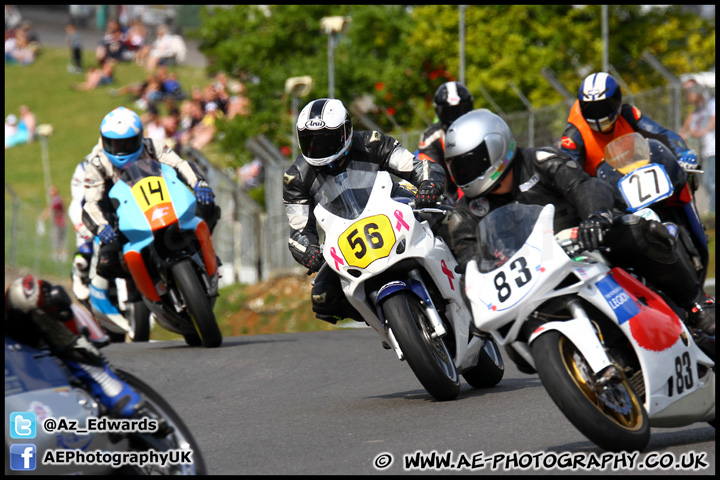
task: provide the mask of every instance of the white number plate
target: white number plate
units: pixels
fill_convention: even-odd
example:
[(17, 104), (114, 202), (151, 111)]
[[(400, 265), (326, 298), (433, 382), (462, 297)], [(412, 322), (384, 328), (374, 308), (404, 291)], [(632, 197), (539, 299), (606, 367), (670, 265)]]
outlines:
[(672, 195), (674, 190), (668, 174), (662, 166), (658, 164), (650, 164), (637, 169), (625, 176), (618, 182), (618, 186), (631, 212), (634, 212), (640, 209)]

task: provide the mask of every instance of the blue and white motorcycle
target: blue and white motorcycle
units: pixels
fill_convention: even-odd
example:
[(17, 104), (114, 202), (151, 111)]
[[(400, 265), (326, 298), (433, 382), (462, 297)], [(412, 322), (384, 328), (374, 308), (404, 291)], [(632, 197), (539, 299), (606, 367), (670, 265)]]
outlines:
[(219, 260), (215, 253), (208, 223), (197, 215), (197, 200), (192, 191), (180, 180), (172, 167), (150, 159), (140, 159), (124, 170), (108, 194), (115, 207), (120, 235), (123, 240), (122, 257), (133, 281), (159, 325), (172, 332), (183, 335), (187, 344), (194, 346), (218, 347), (223, 341), (213, 310), (218, 293)]
[[(5, 334), (5, 458), (5, 474), (24, 473), (43, 475), (70, 474), (100, 475), (115, 474), (133, 475), (137, 474), (204, 475), (207, 471), (198, 443), (181, 417), (156, 390), (129, 372), (115, 368), (116, 374), (144, 396), (148, 420), (162, 421), (167, 427), (160, 433), (135, 429), (123, 429), (113, 432), (90, 431), (88, 420), (100, 423), (121, 420), (103, 407), (87, 386), (76, 378), (59, 358), (43, 346), (31, 346)], [(84, 308), (72, 304), (75, 320), (75, 333), (84, 333), (90, 341), (100, 348), (110, 342)], [(56, 420), (65, 419), (68, 425), (73, 421), (77, 428), (88, 432), (57, 431), (49, 432), (43, 428), (43, 421), (51, 417)], [(139, 461), (151, 450), (164, 455), (168, 462)], [(67, 458), (71, 455), (74, 463), (60, 463), (60, 456)], [(22, 446), (21, 453), (10, 456), (16, 445)]]
[[(678, 239), (678, 244), (688, 255), (694, 266), (701, 284), (705, 282), (709, 258), (708, 242), (704, 227), (700, 218), (688, 180), (688, 174), (679, 163), (671, 150), (657, 140), (647, 139), (638, 133), (631, 133), (615, 139), (606, 146), (604, 152), (605, 156), (597, 171), (597, 176), (611, 184), (615, 190), (617, 205), (630, 213), (649, 219), (671, 224), (669, 228)], [(694, 173), (703, 173), (695, 169)]]

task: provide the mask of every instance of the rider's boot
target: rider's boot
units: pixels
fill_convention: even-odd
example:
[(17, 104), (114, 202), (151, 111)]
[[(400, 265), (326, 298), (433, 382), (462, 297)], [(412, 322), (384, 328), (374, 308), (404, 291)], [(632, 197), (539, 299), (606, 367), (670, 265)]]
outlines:
[(100, 403), (110, 411), (119, 416), (129, 418), (137, 415), (145, 403), (142, 396), (126, 382), (120, 379), (96, 348), (83, 337), (79, 337), (75, 344), (65, 349), (59, 356), (77, 378), (85, 383)]
[(86, 302), (89, 298), (89, 262), (78, 252), (73, 259), (72, 280), (72, 288), (74, 296), (81, 302)]
[(685, 307), (688, 313), (686, 323), (693, 328), (696, 342), (701, 349), (714, 361), (715, 359), (715, 302), (713, 298), (702, 292), (691, 305)]

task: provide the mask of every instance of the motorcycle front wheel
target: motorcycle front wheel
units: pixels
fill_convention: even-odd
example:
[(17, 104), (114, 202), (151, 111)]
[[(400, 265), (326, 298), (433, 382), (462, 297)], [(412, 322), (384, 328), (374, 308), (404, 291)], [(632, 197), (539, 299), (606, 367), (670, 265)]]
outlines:
[(556, 331), (550, 331), (539, 336), (532, 344), (532, 352), (539, 376), (547, 392), (562, 412), (579, 431), (597, 445), (608, 451), (639, 451), (647, 446), (650, 436), (650, 427), (646, 411), (625, 378), (609, 380), (603, 387), (597, 384), (583, 355), (568, 338)]
[(207, 469), (199, 445), (184, 422), (179, 415), (161, 395), (151, 387), (130, 373), (116, 368), (117, 375), (144, 396), (149, 413), (165, 420), (172, 431), (162, 438), (154, 437), (145, 445), (143, 441), (143, 436), (152, 435), (148, 433), (138, 435), (138, 439), (134, 439), (131, 443), (137, 451), (144, 451), (151, 447), (159, 452), (158, 442), (163, 446), (162, 450), (187, 451), (191, 451), (191, 462), (161, 465), (157, 464), (135, 465), (124, 465), (118, 473), (125, 474), (154, 475), (207, 475)]
[(218, 347), (222, 342), (222, 336), (210, 303), (205, 290), (201, 284), (194, 269), (189, 260), (185, 260), (178, 263), (172, 267), (172, 272), (177, 286), (184, 300), (187, 311), (193, 322), (194, 326), (203, 346), (210, 348)]
[(459, 395), (460, 389), (459, 375), (453, 360), (442, 338), (435, 338), (431, 337), (432, 327), (423, 307), (415, 296), (401, 291), (387, 299), (383, 305), (383, 312), (394, 335), (407, 361), (415, 375), (427, 391), (436, 399), (440, 401), (454, 400)]
[(149, 341), (150, 335), (150, 311), (145, 302), (141, 300), (130, 304), (128, 319), (132, 330), (128, 334), (132, 342), (145, 342)]
[(504, 363), (499, 348), (492, 338), (486, 339), (480, 352), (478, 362), (475, 366), (467, 370), (463, 371), (462, 375), (469, 385), (475, 388), (487, 388), (492, 387), (501, 381), (504, 375)]

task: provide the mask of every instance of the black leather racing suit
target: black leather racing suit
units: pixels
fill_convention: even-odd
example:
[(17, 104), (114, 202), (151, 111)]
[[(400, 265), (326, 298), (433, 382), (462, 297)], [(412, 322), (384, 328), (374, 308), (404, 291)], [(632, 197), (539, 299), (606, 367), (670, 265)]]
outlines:
[(430, 160), (442, 166), (445, 173), (445, 190), (444, 194), (446, 203), (453, 205), (456, 203), (459, 192), (458, 188), (451, 176), (445, 158), (445, 145), (446, 129), (441, 122), (437, 122), (428, 127), (421, 135), (418, 146), (418, 158), (422, 160)]
[[(345, 170), (387, 171), (417, 186), (426, 180), (434, 181), (442, 190), (444, 182), (444, 174), (441, 166), (427, 160), (419, 160), (393, 138), (376, 131), (356, 131), (353, 135), (353, 139), (344, 168), (334, 172), (312, 167), (300, 155), (285, 174), (283, 197), (290, 227), (289, 247), (294, 259), (300, 264), (307, 248), (312, 245), (319, 245), (319, 239), (313, 211), (315, 204), (314, 197), (322, 183), (330, 176)], [(340, 287), (339, 277), (328, 267), (321, 269), (313, 284), (312, 297), (313, 310), (319, 318), (334, 323), (340, 318), (348, 317), (362, 320), (346, 299)]]
[[(513, 174), (512, 192), (502, 195), (490, 195), (472, 200), (463, 195), (449, 221), (449, 244), (462, 269), (477, 251), (477, 223), (491, 210), (512, 202), (524, 204), (545, 205), (552, 202), (555, 206), (554, 232), (576, 226), (593, 213), (603, 211), (613, 211), (613, 188), (599, 178), (589, 176), (577, 162), (561, 151), (551, 147), (518, 149), (510, 168)], [(689, 259), (682, 255), (662, 224), (645, 220), (633, 215), (623, 215), (616, 211), (613, 225), (604, 244), (612, 249), (607, 254), (609, 260), (615, 265), (626, 268), (633, 268), (684, 309), (703, 293)]]

